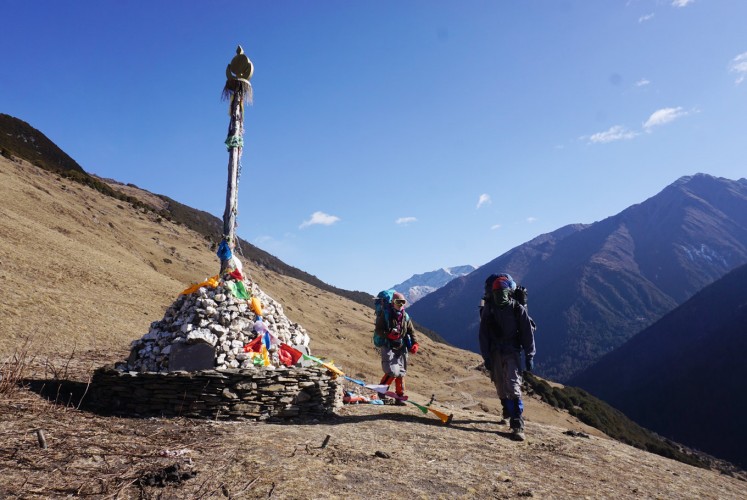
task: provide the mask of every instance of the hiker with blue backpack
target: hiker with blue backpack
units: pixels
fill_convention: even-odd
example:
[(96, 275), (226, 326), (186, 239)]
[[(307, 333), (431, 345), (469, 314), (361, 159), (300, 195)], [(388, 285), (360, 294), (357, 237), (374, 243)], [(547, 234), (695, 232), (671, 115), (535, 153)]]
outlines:
[(392, 290), (385, 290), (378, 295), (376, 301), (376, 319), (373, 340), (375, 346), (381, 349), (381, 364), (384, 375), (381, 380), (380, 384), (390, 386), (393, 381), (395, 385), (395, 393), (402, 398), (395, 401), (396, 405), (404, 405), (406, 399), (404, 378), (406, 374), (409, 353), (414, 354), (418, 353), (419, 345), (416, 340), (413, 325), (409, 315), (405, 310), (406, 300), (403, 294)]
[(509, 421), (513, 440), (525, 441), (521, 386), (522, 382), (521, 355), (523, 349), (526, 372), (533, 370), (533, 359), (536, 353), (534, 333), (536, 327), (533, 320), (529, 317), (526, 306), (526, 289), (517, 285), (509, 274), (503, 273), (496, 275), (491, 275), (486, 281), (484, 298), (480, 310), (479, 344), (485, 367), (490, 373), (502, 405), (503, 417)]

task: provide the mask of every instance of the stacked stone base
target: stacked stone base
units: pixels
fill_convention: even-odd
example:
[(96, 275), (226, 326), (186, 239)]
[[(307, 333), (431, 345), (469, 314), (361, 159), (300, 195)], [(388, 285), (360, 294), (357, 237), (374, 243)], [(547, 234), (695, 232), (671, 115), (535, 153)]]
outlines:
[(330, 415), (342, 405), (342, 383), (330, 377), (326, 371), (313, 368), (284, 368), (273, 370), (245, 369), (206, 370), (195, 372), (143, 372), (120, 371), (112, 367), (102, 367), (95, 372), (86, 399), (89, 407), (110, 414), (133, 417), (183, 417), (228, 420), (279, 420)]

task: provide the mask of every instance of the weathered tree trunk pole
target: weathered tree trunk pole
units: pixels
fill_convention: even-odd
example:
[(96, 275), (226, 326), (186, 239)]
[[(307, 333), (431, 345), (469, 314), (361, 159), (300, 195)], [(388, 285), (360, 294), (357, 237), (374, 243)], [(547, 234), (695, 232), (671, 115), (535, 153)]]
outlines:
[(234, 91), (231, 103), (230, 113), (231, 117), (228, 132), (229, 149), (228, 178), (226, 196), (226, 204), (223, 219), (223, 235), (232, 249), (235, 243), (235, 230), (238, 200), (238, 177), (239, 161), (242, 153), (243, 147), (237, 143), (239, 138), (243, 135), (242, 124), (243, 120), (242, 105), (242, 90)]
[(223, 92), (223, 97), (230, 100), (230, 119), (226, 144), (229, 152), (228, 177), (226, 196), (226, 204), (223, 219), (223, 235), (218, 254), (221, 261), (220, 274), (222, 275), (228, 270), (236, 243), (236, 218), (238, 211), (238, 186), (240, 171), (240, 159), (243, 151), (244, 119), (244, 104), (252, 101), (252, 88), (249, 80), (253, 73), (253, 64), (243, 52), (242, 46), (237, 46), (236, 55), (226, 69), (227, 80)]

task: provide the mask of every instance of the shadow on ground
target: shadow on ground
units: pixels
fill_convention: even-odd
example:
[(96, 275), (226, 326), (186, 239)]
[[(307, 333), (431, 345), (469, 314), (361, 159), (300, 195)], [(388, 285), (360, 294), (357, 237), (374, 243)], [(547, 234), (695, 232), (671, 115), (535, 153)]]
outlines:
[[(501, 425), (499, 421), (462, 419), (454, 418), (449, 424), (445, 424), (438, 419), (431, 416), (414, 413), (405, 413), (384, 407), (379, 412), (371, 414), (356, 414), (334, 415), (323, 417), (294, 418), (290, 419), (270, 418), (265, 422), (281, 425), (316, 425), (321, 423), (328, 425), (353, 425), (364, 422), (378, 421), (404, 422), (415, 423), (431, 427), (448, 427), (461, 431), (497, 435), (511, 440), (511, 433), (495, 429), (495, 427)], [(76, 409), (103, 416), (115, 416), (134, 419), (151, 418), (151, 416), (145, 416), (129, 414), (125, 415), (95, 407), (86, 400), (89, 384), (84, 382), (56, 379), (24, 379), (19, 382), (19, 386), (31, 391), (53, 404)], [(161, 417), (165, 418), (181, 418), (179, 417)]]

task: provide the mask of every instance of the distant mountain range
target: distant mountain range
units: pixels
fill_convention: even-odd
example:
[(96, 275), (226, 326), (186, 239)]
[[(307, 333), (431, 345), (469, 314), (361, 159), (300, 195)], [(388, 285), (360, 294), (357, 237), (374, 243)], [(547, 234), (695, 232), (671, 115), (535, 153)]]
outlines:
[(737, 181), (701, 174), (681, 178), (651, 198), (604, 220), (588, 225), (570, 225), (538, 237), (507, 252), (467, 276), (458, 278), (414, 304), (409, 310), (420, 323), (438, 332), (449, 342), (459, 347), (477, 351), (478, 308), (486, 276), (496, 272), (508, 272), (529, 290), (529, 311), (538, 324), (536, 370), (540, 375), (564, 382), (657, 320), (706, 286), (747, 261), (747, 178)]
[(738, 268), (704, 289), (651, 326), (570, 380), (570, 384), (580, 386), (616, 407), (638, 423), (664, 436), (747, 467), (747, 391), (744, 387), (744, 361), (747, 357), (747, 265)]
[(452, 280), (456, 278), (470, 273), (476, 269), (474, 266), (468, 265), (444, 268), (420, 274), (415, 274), (405, 281), (390, 287), (404, 294), (409, 304), (411, 305), (430, 293), (440, 288)]

